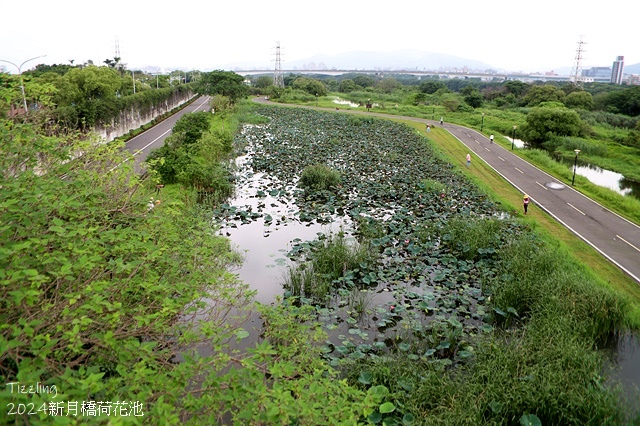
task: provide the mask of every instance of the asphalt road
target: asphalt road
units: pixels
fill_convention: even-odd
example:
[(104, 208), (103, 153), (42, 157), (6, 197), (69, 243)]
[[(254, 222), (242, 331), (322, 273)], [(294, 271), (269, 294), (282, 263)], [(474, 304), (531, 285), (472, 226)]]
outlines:
[(444, 123), (443, 127), (456, 137), (459, 141), (468, 147), (472, 157), (472, 165), (478, 158), (484, 161), (512, 185), (520, 191), (529, 195), (533, 205), (530, 204), (529, 209), (542, 209), (616, 265), (640, 284), (640, 227), (611, 211), (515, 155), (509, 150), (491, 142), (479, 132), (461, 126)]
[(142, 171), (141, 164), (147, 157), (152, 150), (161, 147), (166, 139), (171, 133), (171, 131), (177, 120), (185, 114), (197, 111), (208, 111), (211, 109), (208, 103), (210, 96), (201, 96), (188, 106), (146, 131), (127, 141), (125, 148), (133, 154), (135, 163), (135, 169), (138, 174)]
[[(345, 109), (338, 112), (372, 115), (385, 118), (399, 118), (423, 123), (441, 127), (448, 131), (467, 147), (472, 155), (471, 165), (480, 160), (486, 163), (518, 190), (529, 195), (532, 202), (529, 206), (530, 211), (537, 208), (542, 209), (609, 260), (640, 284), (640, 227), (616, 214), (512, 153), (511, 151), (489, 141), (485, 136), (474, 130), (445, 122), (442, 127), (438, 121), (401, 116), (394, 116)], [(272, 103), (260, 98), (254, 100), (261, 103)], [(334, 111), (330, 108), (314, 108), (329, 111)], [(465, 164), (465, 159), (461, 158), (459, 164)]]

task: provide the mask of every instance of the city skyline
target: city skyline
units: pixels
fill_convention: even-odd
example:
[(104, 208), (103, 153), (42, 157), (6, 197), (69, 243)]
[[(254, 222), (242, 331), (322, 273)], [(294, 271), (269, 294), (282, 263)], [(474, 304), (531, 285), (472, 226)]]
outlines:
[[(488, 0), (482, 3), (460, 0), (454, 9), (405, 1), (379, 6), (357, 1), (350, 3), (328, 0), (320, 7), (309, 9), (292, 0), (269, 2), (246, 0), (240, 9), (231, 3), (218, 5), (198, 1), (189, 3), (187, 7), (166, 8), (116, 0), (102, 7), (87, 7), (86, 3), (75, 0), (48, 1), (33, 0), (27, 16), (17, 1), (3, 5), (3, 14), (14, 18), (6, 20), (0, 33), (0, 59), (19, 64), (30, 58), (42, 55), (47, 56), (23, 65), (23, 71), (39, 63), (56, 64), (83, 63), (90, 60), (99, 65), (115, 56), (117, 38), (122, 61), (132, 68), (157, 67), (161, 69), (203, 70), (251, 66), (273, 68), (277, 41), (282, 45), (282, 66), (319, 55), (332, 55), (354, 51), (385, 52), (407, 49), (451, 55), (488, 64), (493, 68), (514, 71), (548, 71), (573, 65), (578, 41), (584, 39), (583, 68), (611, 65), (617, 56), (624, 56), (627, 65), (640, 63), (640, 52), (633, 37), (635, 15), (606, 9), (575, 11), (574, 6), (542, 0), (533, 7), (517, 7), (505, 0)], [(7, 71), (16, 73), (11, 65), (4, 64)]]

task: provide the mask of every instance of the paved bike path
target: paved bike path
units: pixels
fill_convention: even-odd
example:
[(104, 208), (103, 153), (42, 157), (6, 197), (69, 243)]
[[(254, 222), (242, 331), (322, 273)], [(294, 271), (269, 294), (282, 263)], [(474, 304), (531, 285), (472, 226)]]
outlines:
[[(509, 150), (495, 143), (490, 143), (489, 139), (477, 131), (457, 125), (445, 123), (442, 127), (448, 131), (462, 143), (467, 146), (472, 154), (472, 167), (474, 156), (481, 159), (521, 192), (529, 195), (532, 201), (530, 209), (541, 208), (616, 265), (640, 284), (640, 227), (611, 211), (514, 154)], [(428, 120), (424, 121), (435, 124)]]
[[(412, 117), (351, 110), (344, 109), (335, 112), (375, 116), (388, 119), (400, 119), (428, 124), (434, 127), (438, 126), (448, 131), (462, 143), (467, 146), (472, 154), (471, 168), (479, 157), (518, 190), (529, 195), (532, 202), (529, 206), (531, 210), (537, 208), (542, 209), (592, 247), (640, 284), (640, 227), (606, 208), (519, 157), (496, 143), (492, 143), (481, 133), (463, 126), (445, 123), (442, 125), (437, 121)], [(254, 101), (267, 104), (331, 111), (333, 109), (274, 103), (257, 97)], [(466, 159), (461, 158), (459, 163), (464, 164)]]

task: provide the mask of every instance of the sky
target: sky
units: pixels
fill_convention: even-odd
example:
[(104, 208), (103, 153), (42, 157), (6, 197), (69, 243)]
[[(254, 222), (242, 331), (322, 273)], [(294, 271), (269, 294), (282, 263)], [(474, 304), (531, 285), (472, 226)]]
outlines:
[(131, 70), (157, 66), (158, 71), (232, 69), (259, 66), (269, 69), (275, 68), (276, 43), (280, 43), (282, 68), (286, 70), (288, 62), (304, 60), (318, 54), (335, 54), (356, 51), (383, 52), (409, 49), (447, 54), (484, 62), (497, 69), (512, 71), (549, 71), (574, 65), (579, 41), (583, 41), (582, 68), (611, 65), (617, 56), (624, 56), (626, 65), (640, 63), (640, 38), (637, 29), (640, 5), (632, 2), (623, 7), (614, 7), (582, 1), (540, 0), (533, 1), (495, 0), (420, 1), (324, 0), (320, 2), (306, 2), (295, 0), (184, 1), (152, 2), (113, 0), (98, 2), (67, 0), (32, 0), (28, 2), (1, 0), (2, 24), (0, 31), (0, 60), (13, 62), (16, 66), (2, 62), (8, 72), (14, 73), (24, 61), (42, 55), (47, 55), (22, 65), (22, 72), (40, 63), (53, 64), (83, 63), (91, 59), (98, 66), (115, 56), (117, 39), (122, 60)]

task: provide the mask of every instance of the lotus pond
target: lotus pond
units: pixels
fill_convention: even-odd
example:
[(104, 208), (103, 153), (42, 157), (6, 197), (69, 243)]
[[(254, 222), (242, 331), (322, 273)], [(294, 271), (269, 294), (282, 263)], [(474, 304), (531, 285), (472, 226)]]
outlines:
[[(421, 137), (409, 128), (386, 121), (297, 109), (294, 113), (281, 109), (265, 107), (258, 112), (272, 119), (269, 125), (247, 127), (238, 138), (246, 150), (237, 162), (237, 195), (234, 204), (224, 204), (216, 210), (217, 219), (222, 223), (221, 231), (249, 253), (240, 276), (256, 289), (259, 301), (269, 303), (279, 294), (298, 303), (316, 305), (318, 317), (331, 337), (326, 347), (326, 355), (335, 362), (342, 357), (358, 358), (391, 350), (405, 352), (409, 358), (427, 357), (447, 365), (473, 355), (469, 337), (492, 330), (493, 316), (518, 317), (519, 313), (511, 306), (489, 307), (486, 302), (490, 295), (482, 290), (483, 282), (495, 275), (496, 252), (522, 229), (443, 159), (430, 150)], [(304, 168), (321, 163), (340, 173), (341, 183), (329, 189), (307, 192), (296, 184)], [(325, 266), (317, 265), (323, 257)]]
[[(236, 161), (236, 197), (214, 209), (221, 234), (228, 236), (246, 258), (238, 276), (256, 290), (258, 302), (311, 305), (328, 337), (322, 351), (331, 366), (355, 363), (346, 375), (365, 386), (374, 382), (375, 368), (366, 363), (393, 358), (418, 362), (422, 372), (413, 384), (398, 384), (400, 395), (425, 383), (424, 367), (443, 372), (478, 364), (494, 371), (487, 379), (481, 369), (452, 388), (442, 388), (440, 395), (468, 386), (469, 403), (490, 411), (487, 418), (520, 418), (524, 409), (564, 393), (569, 405), (595, 401), (592, 409), (609, 413), (618, 409), (616, 398), (585, 396), (603, 390), (590, 385), (603, 365), (593, 356), (594, 341), (618, 329), (623, 321), (623, 303), (601, 290), (593, 301), (583, 294), (582, 284), (591, 279), (577, 267), (559, 273), (554, 265), (564, 261), (523, 223), (500, 208), (427, 144), (424, 138), (411, 128), (388, 121), (336, 112), (259, 106), (255, 111), (269, 119), (269, 124), (245, 126), (235, 139), (243, 151)], [(547, 340), (570, 319), (544, 320), (547, 310), (580, 318), (588, 336), (584, 343), (567, 336), (565, 345), (547, 345)], [(546, 418), (556, 420), (567, 413), (567, 405), (550, 404)], [(302, 185), (302, 176), (312, 169), (320, 172), (314, 184)], [(538, 331), (523, 332), (521, 327), (536, 315)], [(557, 388), (527, 387), (526, 383), (553, 383), (558, 376)], [(501, 349), (488, 342), (520, 342)], [(575, 370), (566, 375), (566, 360), (572, 358)], [(260, 338), (259, 321), (253, 321), (256, 341)], [(448, 404), (434, 400), (429, 404)], [(485, 393), (487, 400), (476, 396)]]

